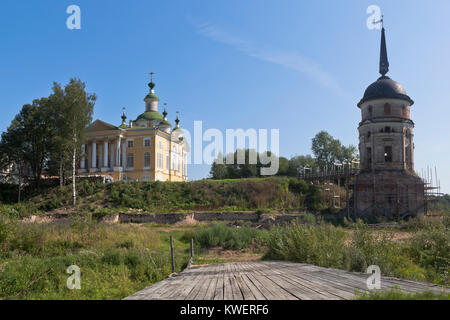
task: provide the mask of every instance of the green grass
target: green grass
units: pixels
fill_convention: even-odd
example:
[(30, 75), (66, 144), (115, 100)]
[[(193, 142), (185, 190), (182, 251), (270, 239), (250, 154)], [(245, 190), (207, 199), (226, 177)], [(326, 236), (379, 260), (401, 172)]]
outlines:
[[(167, 277), (171, 272), (169, 239), (170, 233), (162, 231), (154, 231), (152, 227), (147, 225), (115, 225), (99, 224), (86, 221), (73, 221), (71, 225), (53, 225), (19, 224), (15, 221), (1, 219), (0, 224), (0, 299), (121, 299)], [(176, 273), (180, 271), (187, 265), (189, 257), (189, 243), (181, 240), (184, 230), (172, 232), (174, 239)], [(69, 275), (65, 270), (71, 265), (78, 265), (81, 270), (81, 290), (69, 290), (65, 284)]]
[(350, 238), (347, 233), (350, 230), (328, 224), (304, 225), (294, 223), (287, 226), (273, 228), (263, 237), (263, 242), (269, 249), (264, 259), (285, 260), (341, 269), (350, 271), (365, 272), (368, 265), (379, 265), (382, 276), (390, 276), (421, 281), (427, 281), (442, 285), (449, 285), (450, 230), (442, 224), (427, 228), (415, 230), (412, 238), (405, 242), (395, 242), (392, 238), (392, 233), (387, 230), (382, 230), (375, 233), (365, 225), (361, 223), (354, 225)]
[(412, 293), (404, 292), (398, 288), (394, 288), (390, 290), (372, 290), (368, 292), (360, 293), (361, 292), (356, 293), (355, 299), (358, 300), (450, 300), (450, 294), (444, 292), (438, 293), (427, 291)]
[[(99, 208), (105, 207), (113, 211), (133, 209), (139, 209), (149, 212), (181, 212), (229, 210), (233, 211), (278, 210), (321, 210), (326, 209), (328, 205), (323, 199), (320, 189), (295, 178), (279, 177), (234, 179), (222, 180), (207, 180), (187, 182), (118, 182), (106, 185), (96, 182), (85, 180), (79, 183), (77, 187), (79, 198), (78, 211), (94, 212)], [(59, 208), (70, 207), (71, 201), (71, 185), (49, 189), (43, 189), (41, 193), (35, 192), (27, 198), (26, 202), (37, 210), (47, 212)]]
[(235, 228), (228, 227), (221, 223), (205, 228), (203, 228), (194, 233), (185, 233), (184, 238), (185, 239), (193, 238), (197, 246), (205, 249), (215, 247), (223, 247), (224, 249), (237, 250), (241, 250), (250, 246), (254, 240), (258, 239), (260, 235), (260, 231), (250, 227), (243, 227)]

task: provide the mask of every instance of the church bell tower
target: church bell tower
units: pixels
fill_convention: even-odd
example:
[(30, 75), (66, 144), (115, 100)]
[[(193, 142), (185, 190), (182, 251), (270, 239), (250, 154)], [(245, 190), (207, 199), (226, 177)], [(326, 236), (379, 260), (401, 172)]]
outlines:
[(414, 150), (413, 133), (414, 123), (410, 117), (410, 111), (414, 101), (407, 95), (403, 86), (385, 75), (389, 72), (389, 65), (387, 53), (385, 30), (383, 26), (381, 33), (381, 39), (379, 72), (381, 76), (366, 89), (363, 97), (358, 104), (361, 111), (362, 120), (358, 125), (360, 162), (361, 170), (355, 180), (354, 205), (355, 216), (383, 216), (387, 218), (414, 216), (423, 209), (424, 189), (423, 181), (414, 173)]

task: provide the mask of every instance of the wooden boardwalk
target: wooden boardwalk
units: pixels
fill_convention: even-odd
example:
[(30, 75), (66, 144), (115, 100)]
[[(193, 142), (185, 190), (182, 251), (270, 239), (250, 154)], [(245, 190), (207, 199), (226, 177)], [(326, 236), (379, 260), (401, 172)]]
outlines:
[[(368, 274), (350, 272), (304, 264), (275, 261), (259, 261), (255, 262), (244, 262), (202, 266), (194, 266), (178, 274), (144, 289), (125, 299), (129, 300), (283, 300), (352, 299), (355, 291), (367, 291), (366, 282)], [(386, 277), (381, 277), (381, 283), (382, 289), (390, 289), (396, 286), (407, 292), (414, 292), (427, 290), (441, 292), (443, 288), (436, 285)], [(445, 292), (450, 292), (448, 288), (444, 288)]]

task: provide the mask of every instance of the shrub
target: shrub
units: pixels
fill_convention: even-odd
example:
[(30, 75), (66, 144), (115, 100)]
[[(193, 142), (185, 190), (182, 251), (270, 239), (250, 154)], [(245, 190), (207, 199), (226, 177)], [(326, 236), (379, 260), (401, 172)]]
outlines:
[(429, 225), (423, 229), (416, 232), (409, 242), (408, 252), (417, 263), (424, 268), (429, 269), (429, 277), (436, 277), (441, 278), (443, 284), (450, 282), (450, 277), (449, 273), (450, 267), (450, 230), (442, 224), (438, 225)]
[(344, 256), (346, 252), (344, 244), (346, 236), (343, 230), (328, 224), (320, 224), (316, 226), (306, 225), (302, 225), (295, 222), (290, 225), (281, 227), (275, 227), (269, 232), (265, 242), (269, 249), (265, 258), (287, 260), (297, 262), (308, 263), (327, 267), (342, 268), (345, 260)]
[(200, 230), (194, 237), (195, 240), (198, 245), (203, 248), (209, 248), (219, 246), (221, 246), (226, 249), (243, 249), (251, 244), (253, 239), (257, 238), (259, 234), (258, 230), (248, 227), (234, 228), (228, 227), (223, 224), (216, 224), (214, 226)]

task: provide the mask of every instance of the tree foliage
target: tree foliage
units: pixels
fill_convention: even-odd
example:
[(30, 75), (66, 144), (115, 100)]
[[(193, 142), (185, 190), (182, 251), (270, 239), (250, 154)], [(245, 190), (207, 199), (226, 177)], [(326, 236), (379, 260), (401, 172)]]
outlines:
[(324, 167), (331, 166), (337, 161), (341, 162), (345, 160), (349, 160), (350, 161), (355, 158), (357, 154), (356, 149), (353, 145), (349, 145), (348, 147), (344, 146), (338, 139), (334, 139), (329, 133), (325, 131), (320, 131), (312, 140), (312, 151), (315, 157), (317, 163), (319, 167)]
[[(281, 176), (288, 176), (295, 177), (299, 175), (299, 170), (303, 168), (308, 168), (314, 172), (319, 168), (324, 168), (327, 166), (332, 166), (335, 161), (353, 160), (357, 155), (355, 146), (350, 145), (346, 148), (338, 139), (334, 139), (328, 132), (321, 131), (313, 138), (311, 147), (314, 157), (310, 155), (297, 155), (288, 160), (286, 157), (279, 157), (279, 169), (276, 175)], [(261, 162), (259, 160), (261, 155), (254, 150), (245, 149), (245, 163), (241, 164), (237, 164), (238, 150), (226, 157), (220, 154), (211, 166), (210, 173), (210, 177), (214, 179), (232, 179), (254, 177), (260, 177)], [(249, 159), (251, 155), (256, 156), (258, 160), (256, 164), (250, 164)], [(234, 159), (234, 163), (226, 163), (226, 158), (230, 159)]]
[(53, 173), (57, 172), (60, 176), (65, 172), (60, 168), (73, 169), (73, 158), (80, 156), (81, 146), (84, 140), (86, 127), (91, 122), (94, 104), (96, 99), (96, 95), (86, 93), (84, 83), (78, 79), (72, 79), (63, 89), (60, 84), (54, 83), (51, 96), (34, 100), (32, 104), (25, 104), (2, 136), (0, 143), (0, 169), (8, 168), (13, 164), (19, 171), (20, 176), (27, 172), (31, 172), (30, 178), (39, 186), (42, 172), (45, 169)]

